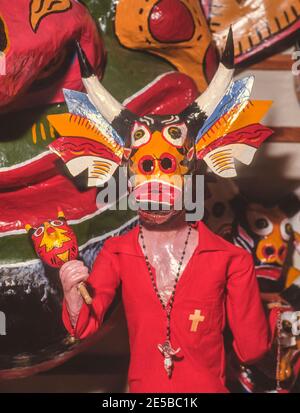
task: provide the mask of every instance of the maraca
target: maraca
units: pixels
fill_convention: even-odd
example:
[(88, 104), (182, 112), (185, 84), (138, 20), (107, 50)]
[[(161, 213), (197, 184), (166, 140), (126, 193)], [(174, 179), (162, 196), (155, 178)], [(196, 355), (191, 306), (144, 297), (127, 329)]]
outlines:
[[(35, 251), (41, 260), (47, 265), (54, 268), (59, 268), (68, 261), (77, 259), (78, 255), (78, 247), (76, 235), (66, 221), (65, 216), (62, 210), (59, 210), (56, 219), (43, 222), (42, 224), (34, 228), (28, 224), (24, 227), (29, 234), (32, 240)], [(92, 303), (92, 299), (88, 292), (84, 283), (83, 282), (79, 284), (78, 289), (85, 302), (89, 305)]]

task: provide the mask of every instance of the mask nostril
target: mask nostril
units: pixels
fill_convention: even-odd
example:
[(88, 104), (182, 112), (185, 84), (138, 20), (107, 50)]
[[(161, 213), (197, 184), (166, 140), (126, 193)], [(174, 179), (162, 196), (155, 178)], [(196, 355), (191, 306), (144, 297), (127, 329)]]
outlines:
[(168, 170), (172, 168), (172, 160), (166, 157), (161, 160), (161, 165), (163, 169)]
[(152, 173), (154, 171), (155, 167), (155, 159), (150, 156), (145, 156), (141, 158), (138, 164), (139, 171), (143, 174), (147, 175)]
[(269, 257), (275, 254), (275, 248), (271, 246), (268, 246), (264, 248), (264, 252), (266, 257)]
[(153, 161), (149, 160), (145, 160), (144, 162), (143, 160), (142, 166), (145, 172), (151, 172), (154, 168), (154, 166)]
[(170, 174), (175, 172), (177, 164), (176, 161), (175, 157), (172, 155), (167, 153), (163, 153), (165, 154), (162, 154), (159, 161), (160, 161), (160, 165), (159, 165), (162, 172), (165, 173)]

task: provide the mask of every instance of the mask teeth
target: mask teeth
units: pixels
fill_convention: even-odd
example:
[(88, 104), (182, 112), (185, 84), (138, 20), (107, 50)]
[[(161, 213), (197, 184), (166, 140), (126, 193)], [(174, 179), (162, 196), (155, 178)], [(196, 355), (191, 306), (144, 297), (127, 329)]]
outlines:
[(167, 205), (165, 205), (152, 201), (148, 200), (150, 201), (140, 201), (138, 202), (140, 209), (146, 211), (156, 213), (167, 213), (169, 212), (171, 208), (169, 206), (167, 209)]

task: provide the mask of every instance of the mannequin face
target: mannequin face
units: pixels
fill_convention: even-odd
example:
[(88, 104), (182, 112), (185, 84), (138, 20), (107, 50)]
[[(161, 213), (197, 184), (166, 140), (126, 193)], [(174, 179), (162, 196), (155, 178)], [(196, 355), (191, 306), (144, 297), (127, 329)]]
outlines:
[(172, 209), (168, 211), (158, 211), (152, 212), (154, 211), (141, 210), (140, 208), (139, 213), (139, 217), (142, 224), (148, 227), (152, 227), (153, 228), (157, 227), (162, 228), (165, 224), (169, 228), (176, 227), (179, 221), (184, 221), (184, 216), (185, 210), (176, 210)]

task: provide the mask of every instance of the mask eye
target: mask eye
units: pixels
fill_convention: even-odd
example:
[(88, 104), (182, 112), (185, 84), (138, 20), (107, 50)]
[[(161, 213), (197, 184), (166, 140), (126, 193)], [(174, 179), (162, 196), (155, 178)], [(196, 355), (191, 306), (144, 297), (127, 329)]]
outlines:
[(151, 134), (148, 128), (144, 125), (140, 123), (136, 122), (134, 125), (131, 133), (132, 147), (135, 148), (139, 147), (145, 144), (150, 140)]
[(40, 237), (44, 232), (44, 226), (39, 226), (41, 227), (38, 227), (35, 231), (33, 235), (36, 237)]
[(291, 224), (290, 224), (288, 219), (287, 218), (283, 220), (280, 225), (280, 229), (282, 237), (285, 241), (287, 241), (289, 240), (292, 233), (292, 229)]
[(164, 138), (170, 143), (174, 146), (179, 147), (183, 145), (185, 140), (187, 136), (187, 129), (186, 125), (182, 123), (183, 124), (172, 125), (165, 127), (162, 132)]
[(145, 156), (141, 158), (138, 165), (139, 170), (142, 174), (147, 175), (151, 174), (154, 171), (155, 167), (155, 163), (154, 158), (153, 158), (150, 156)]
[(272, 233), (273, 229), (273, 225), (269, 218), (256, 211), (251, 211), (248, 216), (248, 218), (251, 230), (256, 234), (260, 236), (266, 236)]
[(55, 221), (51, 221), (50, 224), (55, 227), (61, 226), (65, 223), (63, 221), (59, 220), (53, 220)]

